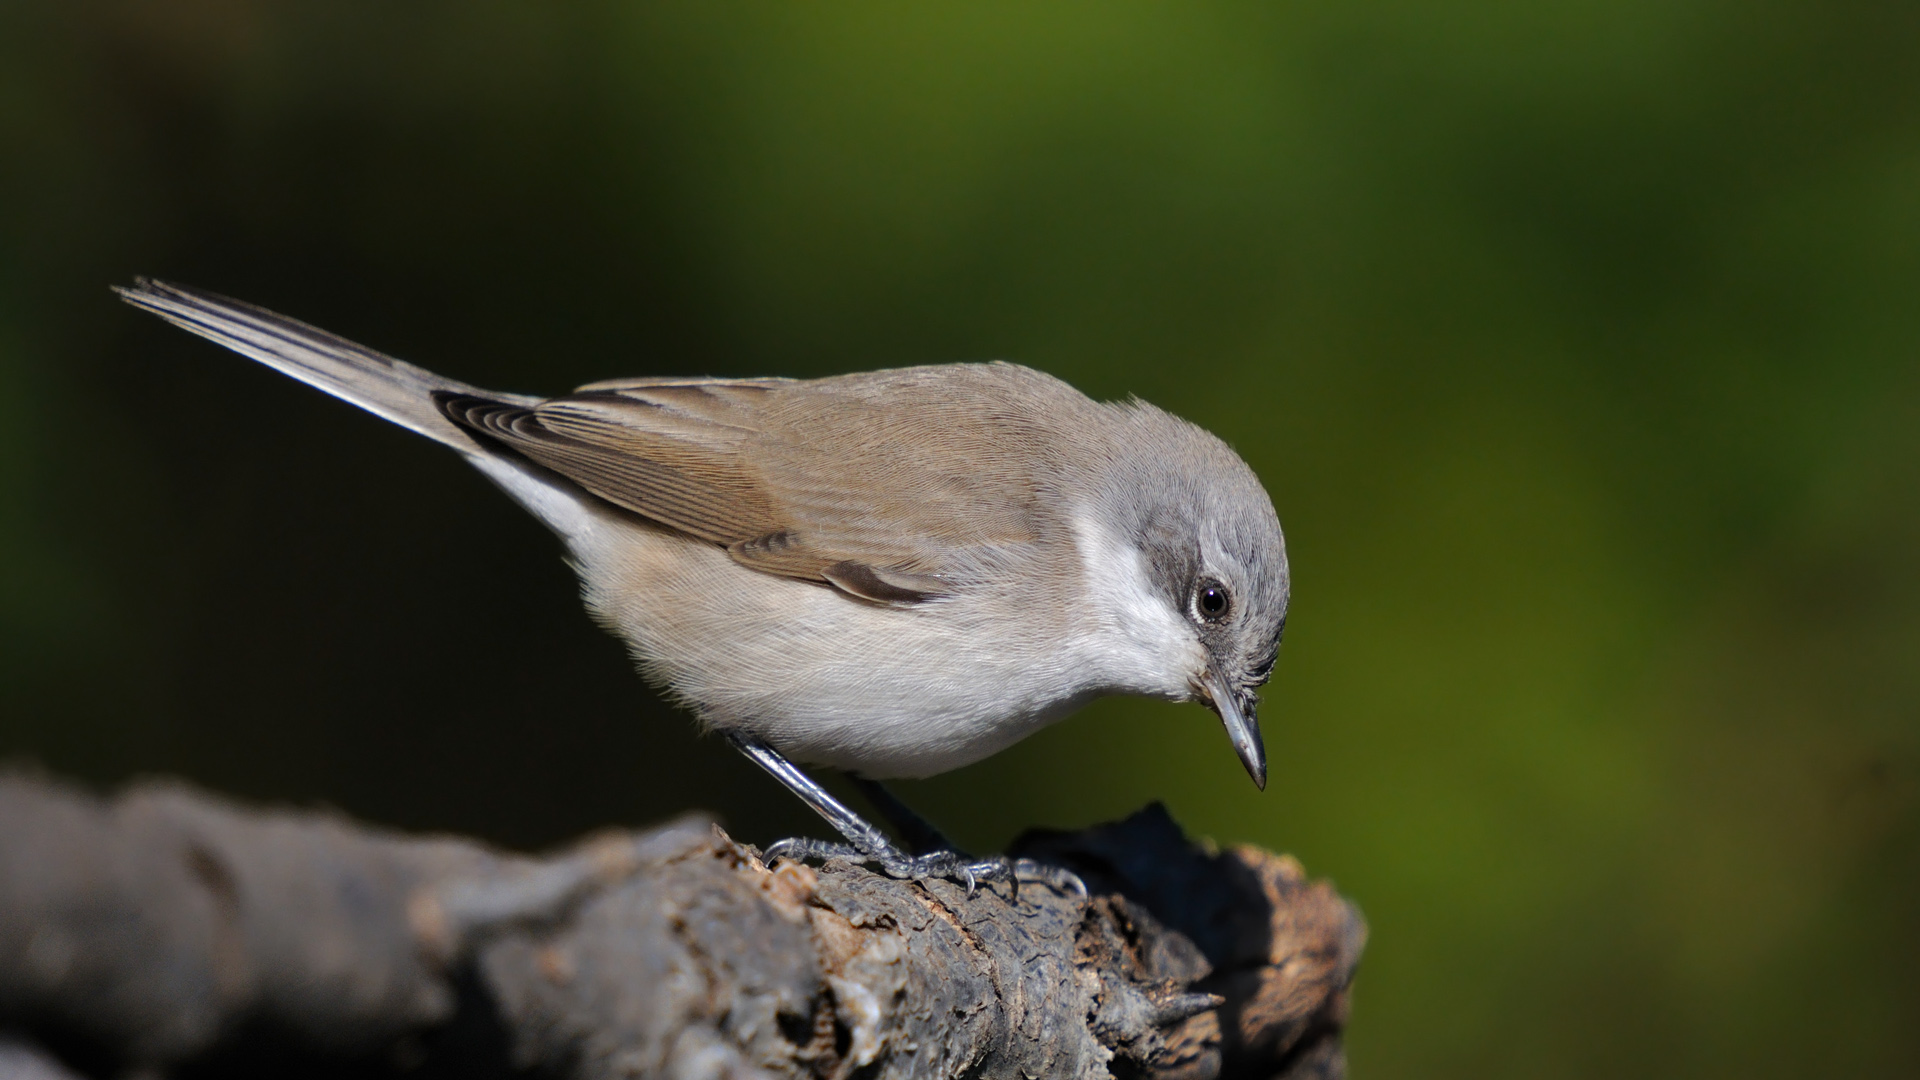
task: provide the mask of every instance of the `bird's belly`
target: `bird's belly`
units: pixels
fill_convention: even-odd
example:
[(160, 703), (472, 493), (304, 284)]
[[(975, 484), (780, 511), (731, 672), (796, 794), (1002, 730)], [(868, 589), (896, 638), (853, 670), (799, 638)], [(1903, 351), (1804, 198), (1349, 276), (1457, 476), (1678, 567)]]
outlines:
[(897, 681), (899, 693), (874, 695), (851, 705), (838, 695), (811, 701), (788, 700), (780, 708), (741, 717), (742, 725), (794, 760), (833, 766), (876, 779), (930, 776), (982, 760), (1077, 710), (1099, 692), (1064, 693), (1056, 686), (1033, 686), (1018, 694), (1002, 683), (997, 694), (944, 693), (914, 672), (902, 672)]
[(1072, 636), (1040, 619), (994, 619), (988, 603), (955, 598), (901, 610), (854, 600), (832, 589), (745, 569), (712, 545), (648, 530), (618, 536), (618, 543), (574, 550), (590, 609), (629, 644), (644, 674), (690, 706), (710, 727), (750, 732), (789, 757), (881, 778), (927, 776), (981, 760), (1065, 716), (1092, 698), (1126, 688), (1102, 683), (1094, 666), (1071, 649)]

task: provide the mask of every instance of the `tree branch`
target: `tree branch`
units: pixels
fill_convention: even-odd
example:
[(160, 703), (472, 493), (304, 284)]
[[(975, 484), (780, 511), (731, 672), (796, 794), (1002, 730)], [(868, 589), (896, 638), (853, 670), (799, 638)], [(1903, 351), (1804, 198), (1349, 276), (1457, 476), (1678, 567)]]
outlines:
[(80, 1073), (115, 1076), (132, 1069), (214, 1076), (299, 1064), (306, 1075), (502, 1075), (527, 1069), (562, 1077), (1094, 1077), (1339, 1076), (1348, 987), (1366, 935), (1360, 916), (1326, 884), (1309, 882), (1293, 859), (1245, 847), (1214, 854), (1193, 846), (1157, 804), (1107, 827), (1023, 836), (1015, 852), (1070, 867), (1088, 883), (1091, 900), (1045, 888), (901, 883), (849, 865), (768, 867), (704, 818), (686, 818), (649, 831), (604, 833), (544, 859), (505, 854), (465, 839), (403, 835), (356, 824), (334, 813), (251, 810), (173, 783), (141, 783), (108, 800), (44, 778), (0, 775), (0, 1038), (15, 1060), (47, 1048)]

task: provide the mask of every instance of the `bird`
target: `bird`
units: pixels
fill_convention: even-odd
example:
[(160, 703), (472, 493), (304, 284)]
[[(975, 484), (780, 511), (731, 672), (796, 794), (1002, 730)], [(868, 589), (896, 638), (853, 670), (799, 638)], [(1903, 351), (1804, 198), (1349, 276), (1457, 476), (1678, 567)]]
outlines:
[[(1010, 362), (932, 364), (818, 378), (637, 377), (595, 382), (554, 398), (485, 391), (268, 310), (198, 289), (140, 277), (114, 291), (127, 303), (453, 449), (560, 538), (591, 616), (626, 644), (642, 675), (798, 795), (842, 836), (842, 842), (795, 837), (770, 845), (767, 858), (852, 859), (897, 878), (978, 881), (1060, 875), (1022, 860), (967, 855), (890, 793), (882, 781), (939, 774), (984, 759), (1104, 695), (1134, 695), (1210, 706), (1255, 785), (1265, 789), (1268, 767), (1255, 707), (1277, 659), (1290, 601), (1290, 576), (1280, 519), (1254, 471), (1219, 437), (1143, 401), (1097, 402), (1054, 376)], [(799, 769), (799, 762), (845, 771), (903, 836), (899, 844)]]

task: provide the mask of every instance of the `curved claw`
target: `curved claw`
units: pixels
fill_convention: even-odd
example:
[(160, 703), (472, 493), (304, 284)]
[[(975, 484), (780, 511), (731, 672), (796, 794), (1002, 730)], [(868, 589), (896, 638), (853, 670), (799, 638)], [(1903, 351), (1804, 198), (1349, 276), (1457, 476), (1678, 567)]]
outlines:
[(783, 839), (766, 847), (765, 859), (840, 859), (878, 866), (886, 875), (903, 880), (949, 879), (964, 885), (969, 898), (977, 892), (980, 882), (1011, 879), (1016, 897), (1022, 876), (1086, 897), (1086, 886), (1072, 873), (1058, 868), (1042, 868), (1030, 860), (1012, 860), (1003, 855), (981, 860), (952, 849), (936, 829), (903, 805), (880, 784), (855, 780), (905, 834), (944, 849), (912, 856), (898, 848), (883, 832), (861, 818), (770, 746), (743, 732), (729, 731), (726, 737), (746, 756), (779, 780), (846, 838), (847, 844), (800, 838)]
[(905, 881), (949, 880), (964, 886), (969, 898), (977, 894), (981, 883), (1007, 880), (1013, 885), (1015, 898), (1022, 882), (1037, 883), (1084, 900), (1090, 895), (1084, 882), (1072, 871), (1027, 858), (1013, 859), (1002, 855), (978, 860), (958, 852), (946, 851), (910, 856), (893, 853), (867, 853), (846, 844), (803, 838), (788, 838), (773, 842), (764, 850), (765, 861), (783, 858), (797, 861), (839, 859), (877, 866), (886, 876)]
[(1089, 898), (1089, 892), (1084, 882), (1077, 874), (1063, 867), (1040, 863), (1028, 858), (1022, 858), (1014, 861), (1014, 875), (1016, 880), (1030, 881), (1046, 885), (1058, 891), (1069, 893), (1083, 900)]

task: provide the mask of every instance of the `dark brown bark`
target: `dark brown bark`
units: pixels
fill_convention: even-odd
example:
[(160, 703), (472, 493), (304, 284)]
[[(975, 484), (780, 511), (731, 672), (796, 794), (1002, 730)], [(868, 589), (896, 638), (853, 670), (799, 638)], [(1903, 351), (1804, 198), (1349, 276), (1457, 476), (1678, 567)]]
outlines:
[(147, 783), (105, 800), (44, 778), (0, 775), (0, 1048), (0, 1065), (51, 1047), (70, 1068), (95, 1075), (504, 1075), (524, 1071), (568, 1077), (1090, 1077), (1339, 1076), (1348, 987), (1366, 934), (1360, 916), (1326, 884), (1309, 882), (1293, 859), (1245, 847), (1212, 854), (1191, 844), (1159, 806), (1086, 832), (1030, 834), (1017, 852), (1072, 868), (1088, 883), (1091, 900), (1048, 888), (902, 883), (850, 865), (769, 867), (706, 820), (691, 817), (643, 832), (608, 832), (547, 858), (512, 856), (460, 838), (408, 836), (355, 824), (336, 814), (248, 809), (175, 784)]

